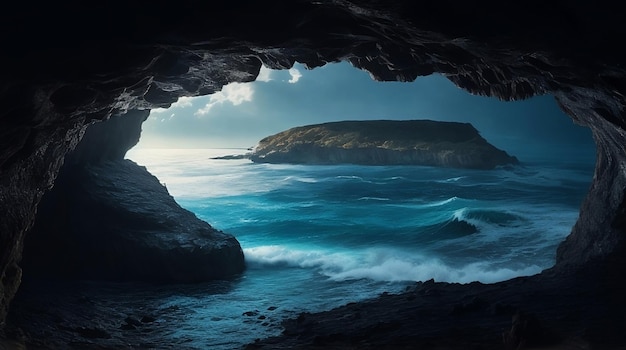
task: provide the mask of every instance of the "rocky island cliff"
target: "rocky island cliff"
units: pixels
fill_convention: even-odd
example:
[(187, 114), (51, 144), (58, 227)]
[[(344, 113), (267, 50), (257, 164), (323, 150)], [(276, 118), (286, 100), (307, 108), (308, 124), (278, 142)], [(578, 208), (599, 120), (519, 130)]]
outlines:
[(344, 163), (366, 165), (419, 165), (462, 168), (489, 169), (502, 165), (519, 163), (517, 159), (487, 142), (471, 124), (465, 123), (424, 120), (374, 120), (370, 121), (346, 121), (326, 123), (293, 128), (262, 139), (250, 157), (253, 162), (262, 163), (327, 164), (340, 164)]

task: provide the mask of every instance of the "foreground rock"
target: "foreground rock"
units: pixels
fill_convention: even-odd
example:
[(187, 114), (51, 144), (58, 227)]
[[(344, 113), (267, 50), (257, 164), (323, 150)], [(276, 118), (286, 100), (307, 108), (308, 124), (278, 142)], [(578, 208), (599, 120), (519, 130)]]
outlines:
[(376, 120), (374, 121), (341, 121), (293, 128), (261, 140), (255, 151), (249, 156), (252, 161), (260, 163), (329, 164), (394, 165), (420, 165), (446, 167), (486, 169), (491, 169), (499, 165), (516, 164), (518, 160), (488, 143), (470, 123), (445, 122), (426, 120), (394, 121), (390, 120)]
[[(384, 294), (375, 299), (346, 305), (329, 311), (317, 313), (302, 313), (296, 318), (285, 321), (283, 335), (257, 341), (248, 345), (245, 349), (463, 349), (504, 350), (523, 349), (623, 349), (626, 339), (623, 329), (625, 323), (626, 305), (622, 297), (626, 288), (617, 276), (608, 274), (604, 266), (590, 264), (576, 274), (560, 274), (550, 270), (531, 277), (522, 277), (494, 284), (472, 283), (468, 284), (438, 283), (432, 281), (420, 282), (402, 294)], [(598, 276), (602, 277), (603, 283), (597, 283)]]
[[(122, 159), (127, 148), (131, 147), (146, 114), (136, 113), (134, 115), (116, 118), (91, 127), (62, 170), (52, 191), (44, 197), (34, 229), (26, 243), (28, 249), (23, 262), (24, 269), (33, 275), (114, 280), (136, 280), (166, 282), (195, 282), (229, 277), (244, 270), (243, 252), (236, 238), (215, 229), (178, 205), (159, 180), (142, 167), (129, 160)], [(118, 138), (117, 142), (100, 143), (112, 137)]]

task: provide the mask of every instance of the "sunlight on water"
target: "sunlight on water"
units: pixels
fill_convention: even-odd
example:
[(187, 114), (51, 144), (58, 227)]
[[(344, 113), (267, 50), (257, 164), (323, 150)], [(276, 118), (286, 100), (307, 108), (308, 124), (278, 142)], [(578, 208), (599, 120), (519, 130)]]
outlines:
[[(490, 282), (536, 273), (553, 264), (555, 247), (569, 232), (577, 216), (578, 207), (586, 190), (590, 168), (573, 167), (556, 171), (552, 165), (529, 164), (510, 169), (487, 171), (422, 167), (375, 167), (344, 165), (320, 166), (254, 164), (247, 160), (211, 160), (213, 156), (242, 153), (246, 150), (215, 149), (211, 150), (133, 150), (128, 155), (143, 163), (164, 182), (173, 196), (183, 205), (217, 228), (235, 235), (243, 245), (249, 264), (280, 264), (315, 269), (326, 276), (337, 279), (369, 278), (386, 281), (421, 280), (439, 276), (439, 281), (468, 282), (475, 280)], [(388, 259), (373, 264), (368, 258), (373, 248), (390, 250)], [(367, 275), (364, 267), (378, 272)], [(428, 271), (427, 265), (433, 272), (432, 276), (418, 270)], [(383, 270), (391, 271), (386, 278)], [(342, 260), (346, 266), (333, 261)]]
[[(246, 153), (244, 149), (172, 150), (130, 150), (127, 157), (146, 167), (162, 181), (179, 203), (216, 228), (232, 234), (240, 241), (245, 255), (247, 270), (228, 293), (200, 297), (194, 301), (172, 297), (172, 303), (186, 303), (196, 311), (178, 331), (177, 336), (195, 339), (198, 326), (208, 319), (219, 323), (219, 335), (203, 330), (204, 342), (193, 345), (225, 348), (279, 332), (280, 319), (293, 316), (299, 311), (319, 311), (377, 295), (385, 291), (398, 292), (414, 282), (428, 280), (467, 283), (474, 281), (492, 283), (520, 276), (537, 274), (554, 263), (556, 247), (569, 233), (578, 215), (578, 208), (590, 183), (593, 164), (569, 164), (533, 163), (489, 171), (409, 166), (363, 166), (345, 165), (321, 166), (254, 164), (247, 160), (214, 160), (210, 157)], [(264, 315), (265, 322), (244, 315), (247, 311)]]

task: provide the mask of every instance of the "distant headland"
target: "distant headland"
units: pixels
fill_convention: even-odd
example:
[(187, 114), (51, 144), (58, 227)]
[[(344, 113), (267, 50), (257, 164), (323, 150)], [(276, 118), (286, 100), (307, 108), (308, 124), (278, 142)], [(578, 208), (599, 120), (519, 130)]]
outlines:
[(251, 153), (245, 156), (257, 163), (279, 163), (320, 165), (343, 164), (374, 165), (413, 165), (481, 169), (492, 169), (497, 166), (518, 163), (517, 157), (512, 156), (488, 143), (471, 124), (467, 123), (434, 121), (430, 120), (408, 120), (404, 121), (386, 120), (373, 120), (369, 121), (342, 121), (296, 127), (262, 139)]

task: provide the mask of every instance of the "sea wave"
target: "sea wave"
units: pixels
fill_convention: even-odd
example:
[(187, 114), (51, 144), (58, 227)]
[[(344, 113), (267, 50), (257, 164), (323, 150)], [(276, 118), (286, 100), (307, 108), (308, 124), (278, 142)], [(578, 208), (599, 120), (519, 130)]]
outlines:
[(319, 180), (311, 177), (306, 177), (292, 176), (288, 176), (284, 178), (283, 177), (282, 181), (293, 181), (305, 183), (315, 183), (319, 182)]
[(491, 209), (471, 208), (464, 207), (453, 212), (453, 218), (462, 221), (466, 222), (478, 227), (482, 227), (486, 225), (495, 225), (503, 227), (506, 226), (515, 226), (525, 221), (525, 219), (521, 216), (505, 211)]
[(404, 209), (430, 209), (458, 203), (457, 205), (463, 205), (467, 202), (474, 202), (475, 200), (468, 199), (456, 196), (453, 196), (446, 199), (440, 200), (433, 200), (421, 198), (417, 198), (394, 203), (392, 206)]
[(381, 201), (387, 201), (391, 200), (389, 198), (375, 197), (361, 197), (356, 200), (363, 200), (368, 201), (366, 200)]
[(255, 268), (282, 267), (321, 268), (328, 270), (336, 269), (342, 266), (349, 265), (354, 262), (348, 255), (344, 254), (326, 252), (319, 250), (297, 249), (279, 245), (268, 245), (264, 246), (253, 247), (244, 249), (245, 260), (248, 267)]
[(517, 269), (509, 268), (496, 268), (485, 262), (472, 263), (457, 267), (449, 265), (436, 258), (429, 258), (395, 249), (372, 249), (356, 252), (335, 252), (319, 250), (294, 249), (284, 246), (272, 245), (249, 248), (243, 249), (247, 264), (251, 268), (275, 268), (294, 267), (310, 269), (315, 269), (320, 273), (335, 281), (343, 281), (365, 279), (390, 282), (409, 281), (423, 281), (433, 278), (438, 281), (446, 282), (467, 283), (478, 281), (485, 283), (492, 283), (509, 279), (518, 276), (535, 274), (541, 272), (541, 268), (536, 265), (523, 266)]
[(479, 228), (475, 225), (467, 221), (453, 217), (444, 221), (440, 222), (436, 224), (421, 228), (419, 240), (426, 240), (424, 241), (452, 239), (463, 237), (479, 232)]
[(441, 183), (450, 183), (457, 182), (462, 179), (464, 179), (467, 177), (465, 176), (460, 176), (456, 177), (448, 178), (444, 180), (438, 180), (434, 182)]
[(386, 181), (392, 180), (390, 181), (397, 180), (408, 180), (408, 179), (402, 176), (391, 176), (393, 177), (389, 177), (382, 179), (384, 180), (388, 180)]
[(337, 179), (341, 179), (356, 180), (363, 181), (363, 178), (358, 176), (349, 175), (341, 175), (334, 177)]
[(459, 197), (455, 196), (454, 196), (447, 199), (426, 204), (422, 205), (425, 207), (436, 207), (445, 205), (451, 203), (460, 199)]
[(359, 176), (347, 175), (340, 175), (335, 177), (336, 180), (355, 180), (360, 183), (378, 185), (383, 185), (387, 184), (387, 182), (375, 181), (369, 180)]
[(364, 279), (363, 278), (382, 281), (424, 281), (432, 278), (433, 279), (440, 282), (461, 283), (470, 283), (476, 281), (484, 283), (494, 283), (510, 279), (514, 277), (534, 275), (541, 272), (542, 269), (538, 266), (534, 265), (527, 266), (519, 269), (503, 268), (498, 268), (494, 269), (487, 263), (474, 263), (459, 267), (454, 267), (447, 265), (439, 260), (435, 259), (419, 262), (410, 261), (397, 258), (389, 258), (378, 264), (362, 266), (337, 273), (330, 276), (333, 280), (341, 281), (346, 280)]

